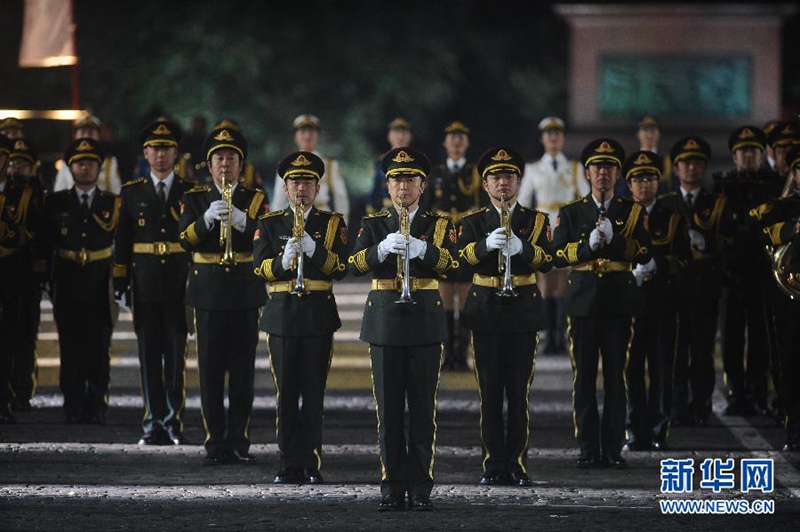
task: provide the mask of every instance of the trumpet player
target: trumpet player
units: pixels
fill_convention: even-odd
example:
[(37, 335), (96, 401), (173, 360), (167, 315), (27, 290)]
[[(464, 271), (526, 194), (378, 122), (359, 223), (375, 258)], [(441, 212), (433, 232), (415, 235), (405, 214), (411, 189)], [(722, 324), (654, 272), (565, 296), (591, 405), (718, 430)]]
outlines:
[[(419, 200), (431, 165), (424, 153), (411, 148), (394, 148), (382, 158), (382, 167), (393, 206), (363, 218), (352, 254), (348, 260), (351, 271), (359, 277), (372, 272), (372, 288), (366, 303), (360, 338), (370, 344), (373, 388), (377, 408), (381, 471), (381, 494), (380, 511), (404, 510), (407, 494), (410, 508), (423, 511), (432, 509), (430, 496), (433, 485), (436, 421), (436, 401), (442, 357), (442, 344), (447, 334), (443, 307), (437, 282), (456, 266), (454, 258), (456, 239), (454, 228), (450, 218), (419, 209)], [(408, 438), (405, 430), (404, 415), (407, 400), (409, 415)]]
[(300, 483), (321, 484), (323, 403), (326, 383), (331, 360), (334, 333), (341, 325), (335, 298), (332, 292), (333, 281), (342, 279), (346, 275), (345, 256), (348, 239), (346, 225), (342, 214), (319, 210), (313, 205), (320, 188), (319, 181), (325, 170), (323, 160), (312, 152), (300, 151), (287, 155), (280, 163), (277, 171), (284, 184), (284, 192), (289, 201), (289, 208), (260, 216), (254, 238), (254, 272), (267, 281), (269, 297), (263, 310), (260, 329), (268, 334), (268, 352), (277, 398), (276, 427), (281, 467), (273, 480), (277, 484)]
[[(247, 143), (239, 130), (223, 127), (211, 131), (205, 142), (203, 150), (214, 182), (210, 185), (198, 185), (183, 194), (179, 223), (180, 243), (193, 254), (185, 303), (194, 309), (202, 414), (206, 433), (205, 444), (207, 465), (230, 463), (251, 463), (256, 460), (249, 452), (248, 428), (254, 394), (255, 353), (258, 341), (258, 316), (266, 298), (262, 283), (253, 271), (253, 242), (258, 216), (269, 211), (264, 193), (237, 183), (247, 155)], [(223, 400), (227, 373), (229, 408), (226, 416)]]
[[(518, 153), (507, 147), (494, 147), (482, 154), (477, 166), (484, 190), (488, 195), (492, 205), (463, 217), (458, 245), (460, 258), (475, 269), (463, 313), (467, 325), (472, 331), (475, 369), (479, 386), (481, 407), (480, 430), (483, 447), (483, 474), (480, 485), (512, 485), (527, 487), (533, 485), (526, 468), (529, 440), (529, 401), (539, 331), (546, 326), (541, 294), (537, 285), (537, 272), (548, 272), (554, 264), (549, 221), (546, 213), (521, 206), (517, 201), (524, 161)], [(507, 404), (507, 422), (504, 429), (503, 415), (504, 397)]]
[[(625, 439), (626, 409), (625, 369), (631, 337), (633, 316), (639, 309), (639, 297), (635, 279), (632, 273), (633, 265), (647, 263), (650, 259), (650, 238), (646, 226), (646, 214), (642, 205), (632, 200), (614, 195), (614, 189), (625, 156), (623, 147), (614, 139), (600, 138), (589, 142), (582, 152), (581, 160), (591, 188), (589, 195), (560, 207), (553, 236), (555, 267), (572, 266), (565, 294), (565, 300), (573, 375), (573, 416), (576, 438), (581, 452), (576, 464), (580, 468), (610, 467), (623, 468), (627, 465), (621, 454)], [(602, 423), (598, 411), (596, 393), (598, 362), (602, 356), (604, 399)]]

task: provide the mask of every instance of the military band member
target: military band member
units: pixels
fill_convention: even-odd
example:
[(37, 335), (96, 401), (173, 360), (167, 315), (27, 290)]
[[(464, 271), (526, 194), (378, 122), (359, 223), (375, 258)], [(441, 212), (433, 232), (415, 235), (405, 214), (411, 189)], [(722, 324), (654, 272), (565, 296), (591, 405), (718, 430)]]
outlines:
[[(366, 209), (367, 215), (381, 210), (385, 210), (392, 206), (392, 203), (388, 193), (386, 178), (383, 172), (382, 167), (383, 156), (381, 155), (374, 161), (373, 181), (373, 185), (369, 200)], [(397, 117), (390, 122), (387, 126), (387, 141), (390, 146), (390, 150), (397, 148), (404, 148), (410, 146), (413, 136), (411, 123), (401, 117)]]
[(687, 221), (692, 259), (684, 270), (679, 273), (678, 290), (680, 295), (679, 326), (674, 372), (672, 422), (683, 425), (707, 424), (712, 411), (712, 396), (715, 385), (714, 357), (722, 279), (722, 253), (729, 244), (733, 228), (730, 210), (726, 197), (703, 188), (711, 152), (709, 144), (699, 136), (692, 135), (679, 139), (669, 150), (674, 172), (680, 184), (674, 194), (661, 199), (668, 207), (682, 212)]
[(677, 194), (673, 193), (656, 198), (663, 164), (658, 154), (647, 151), (636, 151), (626, 159), (622, 170), (631, 192), (632, 199), (643, 205), (648, 217), (652, 257), (648, 263), (637, 265), (633, 271), (642, 301), (641, 309), (635, 320), (627, 370), (628, 406), (628, 437), (627, 450), (636, 451), (650, 450), (651, 446), (659, 450), (666, 449), (672, 403), (672, 377), (678, 322), (679, 293), (677, 289), (678, 273), (683, 270), (691, 259), (690, 245), (686, 217), (675, 205)]
[[(18, 233), (14, 219), (7, 205), (14, 201), (9, 202), (9, 181), (6, 173), (9, 156), (14, 144), (4, 135), (0, 135), (0, 337), (7, 339), (13, 336), (18, 308), (17, 304), (18, 298), (17, 282), (14, 276), (17, 269), (17, 262), (16, 251), (18, 244)], [(0, 424), (8, 424), (16, 422), (10, 406), (14, 398), (11, 389), (13, 366), (11, 343), (3, 340), (0, 344)]]
[[(466, 162), (466, 153), (469, 146), (469, 138), (470, 130), (462, 122), (456, 121), (446, 125), (443, 145), (447, 153), (447, 163), (432, 167), (430, 178), (426, 180), (429, 184), (420, 201), (420, 206), (423, 211), (431, 210), (440, 215), (449, 216), (457, 229), (463, 216), (487, 202), (475, 164)], [(451, 274), (439, 284), (439, 291), (444, 303), (448, 335), (444, 345), (444, 369), (467, 370), (467, 353), (469, 345), (469, 331), (461, 321), (460, 317), (469, 288), (472, 274), (472, 269), (461, 262), (459, 269)]]
[(787, 155), (789, 151), (800, 143), (800, 132), (798, 132), (798, 124), (791, 122), (780, 122), (776, 126), (767, 136), (767, 145), (773, 156), (774, 165), (773, 170), (785, 180), (791, 171), (790, 167), (787, 160)]
[(12, 140), (25, 138), (24, 123), (15, 117), (8, 117), (0, 120), (0, 135)]
[[(360, 338), (370, 344), (373, 384), (377, 408), (381, 469), (381, 511), (403, 509), (407, 493), (411, 509), (430, 510), (435, 448), (436, 404), (443, 342), (446, 337), (445, 318), (437, 281), (455, 266), (455, 231), (450, 219), (417, 208), (430, 166), (425, 154), (411, 148), (396, 148), (384, 156), (382, 169), (387, 178), (389, 194), (395, 206), (364, 218), (349, 262), (351, 271), (358, 277), (372, 272), (372, 288), (366, 303)], [(405, 431), (404, 414), (407, 399), (409, 412), (408, 438)]]
[[(98, 187), (103, 190), (119, 194), (122, 184), (118, 161), (115, 155), (107, 154), (101, 166), (100, 175), (98, 179)], [(85, 111), (73, 122), (73, 140), (83, 138), (91, 138), (100, 142), (100, 130), (103, 122), (89, 111)], [(53, 191), (65, 190), (71, 188), (75, 183), (67, 165), (60, 164), (53, 185)]]
[[(250, 443), (248, 429), (254, 394), (255, 353), (258, 341), (258, 325), (259, 311), (266, 299), (265, 289), (253, 270), (253, 240), (258, 216), (269, 211), (264, 193), (237, 183), (247, 155), (247, 143), (240, 131), (228, 127), (210, 131), (203, 150), (214, 181), (213, 185), (199, 185), (183, 194), (179, 224), (181, 244), (193, 254), (185, 303), (194, 308), (202, 413), (205, 429), (206, 464), (251, 463), (256, 460), (249, 452)], [(227, 373), (229, 406), (226, 416), (224, 400)]]
[[(633, 318), (639, 308), (639, 295), (632, 269), (633, 265), (647, 263), (650, 259), (650, 238), (646, 228), (646, 214), (642, 205), (613, 194), (624, 156), (624, 150), (616, 140), (601, 137), (589, 143), (583, 150), (581, 158), (592, 192), (585, 197), (563, 206), (559, 211), (553, 238), (556, 266), (572, 266), (565, 295), (574, 385), (573, 396), (575, 435), (580, 448), (579, 468), (606, 466), (622, 468), (627, 465), (620, 452), (625, 441), (626, 395), (624, 375), (631, 335)], [(596, 391), (598, 363), (602, 357), (604, 396), (602, 423), (598, 414)]]
[(184, 384), (187, 332), (184, 301), (190, 257), (180, 244), (178, 224), (181, 198), (193, 186), (176, 176), (173, 170), (177, 156), (177, 147), (181, 134), (176, 124), (165, 121), (157, 121), (144, 128), (140, 135), (143, 154), (150, 167), (150, 176), (127, 182), (121, 190), (122, 206), (115, 244), (114, 275), (114, 289), (119, 300), (133, 288), (133, 317), (139, 352), (141, 388), (145, 410), (142, 422), (143, 433), (139, 445), (184, 444), (182, 413), (185, 396)]
[(42, 234), (42, 245), (37, 248), (37, 254), (48, 261), (52, 282), (54, 316), (58, 331), (61, 361), (60, 384), (64, 397), (64, 412), (68, 423), (104, 424), (108, 403), (110, 368), (109, 350), (112, 330), (111, 263), (113, 241), (119, 218), (121, 202), (114, 194), (99, 189), (96, 183), (104, 156), (100, 144), (92, 139), (79, 139), (72, 142), (65, 152), (65, 161), (75, 179), (75, 187), (48, 195), (45, 200), (45, 211)]
[[(751, 190), (742, 191), (732, 209), (735, 222), (734, 243), (727, 248), (723, 265), (726, 284), (723, 294), (724, 315), (722, 351), (723, 366), (728, 393), (728, 404), (724, 415), (752, 415), (758, 413), (767, 413), (768, 406), (767, 401), (771, 338), (767, 324), (767, 301), (765, 289), (770, 270), (757, 229), (749, 222), (747, 214), (750, 208), (754, 207)], [(737, 176), (753, 175), (762, 170), (766, 140), (764, 132), (753, 126), (741, 126), (730, 135), (728, 144)]]
[(779, 288), (775, 303), (775, 310), (780, 366), (779, 382), (777, 387), (784, 416), (785, 440), (782, 450), (786, 452), (800, 451), (800, 388), (797, 384), (800, 379), (800, 359), (797, 355), (800, 344), (800, 333), (798, 327), (800, 320), (800, 248), (800, 183), (800, 147), (793, 147), (785, 157), (791, 173), (791, 181), (780, 198), (772, 199), (750, 211), (750, 215), (761, 227), (762, 241), (769, 245), (773, 256), (773, 268), (775, 281), (779, 281)]
[[(544, 153), (540, 159), (525, 165), (525, 171), (520, 188), (519, 201), (522, 206), (537, 209), (548, 214), (550, 220), (555, 220), (560, 207), (589, 193), (589, 186), (583, 175), (583, 168), (579, 162), (568, 159), (563, 153), (565, 140), (565, 123), (560, 117), (550, 116), (539, 121), (540, 140), (544, 148)], [(537, 284), (542, 293), (546, 323), (546, 333), (542, 353), (547, 354), (566, 352), (565, 339), (566, 318), (564, 313), (563, 298), (569, 272), (568, 268), (554, 268), (547, 272), (541, 272), (537, 276)]]
[(15, 283), (14, 290), (18, 295), (17, 319), (12, 336), (5, 341), (10, 342), (13, 362), (11, 386), (14, 397), (14, 410), (31, 410), (31, 400), (36, 392), (37, 356), (36, 350), (40, 318), (41, 296), (40, 281), (44, 266), (34, 266), (34, 257), (37, 234), (40, 229), (44, 194), (38, 170), (40, 165), (37, 151), (30, 139), (15, 139), (8, 160), (8, 174), (7, 209), (13, 214), (18, 240), (15, 253), (16, 270), (11, 276)]
[(333, 280), (342, 279), (346, 273), (347, 229), (342, 215), (317, 209), (314, 204), (325, 169), (324, 161), (314, 153), (301, 151), (288, 154), (278, 166), (278, 174), (284, 183), (284, 194), (290, 199), (289, 208), (260, 216), (254, 240), (254, 264), (256, 274), (268, 281), (269, 297), (262, 313), (261, 329), (268, 334), (268, 350), (277, 398), (276, 430), (280, 455), (280, 468), (274, 480), (276, 484), (297, 483), (324, 483), (320, 470), (322, 463), (322, 428), (324, 395), (333, 346), (333, 334), (341, 325), (332, 288)]
[[(472, 332), (476, 371), (481, 404), (480, 427), (483, 446), (483, 475), (479, 484), (532, 486), (526, 467), (529, 438), (529, 398), (539, 331), (544, 324), (541, 296), (537, 287), (537, 273), (550, 270), (553, 264), (553, 252), (550, 241), (551, 233), (547, 214), (520, 206), (517, 198), (524, 162), (521, 156), (510, 148), (496, 147), (484, 153), (478, 163), (478, 170), (492, 204), (462, 218), (458, 245), (461, 259), (474, 267), (474, 275), (464, 311), (464, 320)], [(504, 396), (507, 401), (508, 420), (504, 429)]]
[[(317, 208), (329, 211), (333, 209), (341, 213), (346, 221), (348, 219), (350, 210), (349, 199), (345, 181), (342, 176), (338, 161), (329, 157), (325, 157), (326, 172), (320, 180), (320, 191), (314, 204)], [(296, 117), (293, 123), (294, 131), (294, 140), (298, 150), (312, 152), (321, 157), (317, 149), (321, 133), (321, 125), (318, 117), (308, 114), (304, 114)], [(283, 183), (281, 179), (276, 179), (271, 204), (273, 210), (284, 209), (287, 205), (288, 201), (283, 188)]]

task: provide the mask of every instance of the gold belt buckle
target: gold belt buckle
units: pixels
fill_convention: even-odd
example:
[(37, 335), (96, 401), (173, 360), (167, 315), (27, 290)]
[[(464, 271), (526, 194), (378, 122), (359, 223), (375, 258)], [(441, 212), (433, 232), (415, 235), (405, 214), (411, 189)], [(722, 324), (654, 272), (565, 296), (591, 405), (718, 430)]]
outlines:
[(155, 254), (158, 255), (166, 255), (168, 250), (168, 247), (166, 242), (156, 242), (155, 245)]
[(609, 259), (599, 258), (600, 259), (596, 259), (596, 270), (602, 272), (608, 272), (608, 264), (610, 261)]
[(81, 265), (84, 266), (86, 265), (89, 259), (89, 253), (85, 248), (81, 248), (77, 255), (78, 260)]

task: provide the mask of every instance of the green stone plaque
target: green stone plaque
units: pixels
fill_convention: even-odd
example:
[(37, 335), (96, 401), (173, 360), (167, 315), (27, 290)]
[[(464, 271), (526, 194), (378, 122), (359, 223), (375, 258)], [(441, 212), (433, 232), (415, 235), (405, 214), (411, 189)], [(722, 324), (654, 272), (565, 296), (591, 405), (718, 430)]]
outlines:
[(751, 116), (751, 82), (752, 62), (749, 56), (681, 56), (656, 54), (652, 55), (627, 55), (615, 54), (603, 56), (601, 60), (600, 101), (600, 113), (605, 118), (632, 118), (651, 113), (661, 116), (682, 117), (698, 117), (722, 119), (736, 119)]

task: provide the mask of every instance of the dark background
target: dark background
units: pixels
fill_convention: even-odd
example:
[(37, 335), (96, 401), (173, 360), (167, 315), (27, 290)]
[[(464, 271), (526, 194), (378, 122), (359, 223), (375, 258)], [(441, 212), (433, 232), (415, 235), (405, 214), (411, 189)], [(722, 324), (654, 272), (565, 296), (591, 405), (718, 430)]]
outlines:
[[(89, 108), (114, 129), (118, 142), (113, 146), (127, 175), (139, 150), (136, 138), (140, 128), (157, 114), (166, 114), (187, 128), (193, 115), (205, 116), (210, 126), (223, 116), (239, 120), (251, 144), (251, 159), (265, 176), (271, 176), (280, 157), (294, 148), (291, 122), (298, 113), (314, 113), (322, 119), (323, 133), (320, 150), (341, 160), (353, 196), (368, 189), (373, 158), (386, 149), (385, 125), (397, 115), (413, 122), (414, 144), (436, 160), (443, 159), (442, 130), (446, 123), (457, 118), (472, 128), (472, 158), (490, 145), (505, 143), (518, 148), (528, 159), (541, 153), (535, 124), (546, 115), (566, 116), (569, 32), (565, 21), (554, 14), (548, 2), (460, 1), (395, 2), (329, 0), (285, 2), (219, 1), (121, 1), (75, 0), (81, 108)], [(0, 22), (0, 108), (46, 109), (71, 107), (71, 67), (19, 70), (17, 63), (21, 33), (23, 0), (4, 0)], [(787, 113), (800, 109), (800, 19), (796, 14), (784, 26), (782, 107)], [(27, 135), (40, 145), (44, 160), (56, 158), (69, 140), (70, 126), (67, 122), (30, 121)]]

